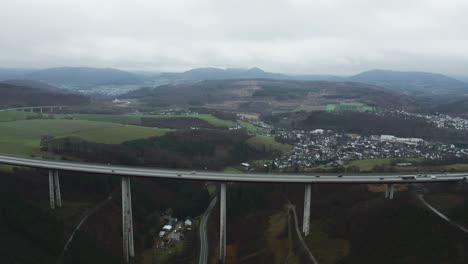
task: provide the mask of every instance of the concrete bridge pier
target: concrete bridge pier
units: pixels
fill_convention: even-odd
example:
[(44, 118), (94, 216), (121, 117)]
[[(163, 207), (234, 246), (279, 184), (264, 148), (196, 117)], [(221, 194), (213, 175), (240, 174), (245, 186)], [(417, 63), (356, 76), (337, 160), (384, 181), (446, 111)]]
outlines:
[(394, 184), (390, 184), (389, 199), (393, 199), (394, 195)]
[(306, 184), (305, 186), (304, 205), (303, 225), (303, 231), (306, 237), (307, 235), (308, 237), (310, 230), (310, 217), (311, 197), (311, 184)]
[(50, 170), (49, 171), (49, 189), (50, 203), (50, 207), (51, 209), (55, 209), (55, 194), (54, 189), (55, 191), (54, 184), (54, 171)]
[(122, 217), (123, 239), (123, 253), (124, 259), (128, 264), (130, 257), (134, 257), (134, 248), (133, 231), (132, 208), (131, 194), (130, 177), (122, 177)]
[(392, 183), (390, 184), (385, 184), (385, 198), (388, 199), (393, 199), (394, 197), (394, 184)]
[(220, 252), (219, 259), (221, 263), (225, 263), (226, 253), (226, 183), (221, 183), (220, 188), (220, 244), (219, 248)]
[(40, 113), (43, 113), (43, 109), (44, 108), (40, 107)]
[(57, 207), (62, 207), (61, 194), (60, 188), (59, 175), (57, 170), (49, 170), (49, 187), (50, 203), (50, 207), (51, 209), (55, 209)]

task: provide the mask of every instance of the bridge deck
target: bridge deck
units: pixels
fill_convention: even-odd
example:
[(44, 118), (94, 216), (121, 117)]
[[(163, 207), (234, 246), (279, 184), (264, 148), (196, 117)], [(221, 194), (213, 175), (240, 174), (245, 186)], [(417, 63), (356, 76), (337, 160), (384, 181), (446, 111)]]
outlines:
[(430, 183), (437, 182), (466, 180), (468, 177), (468, 173), (449, 173), (428, 174), (423, 177), (413, 174), (398, 175), (380, 174), (359, 174), (349, 175), (329, 174), (280, 174), (258, 173), (230, 173), (206, 171), (196, 171), (150, 168), (95, 164), (72, 162), (44, 160), (30, 158), (0, 155), (0, 164), (7, 164), (28, 167), (66, 171), (85, 172), (90, 173), (123, 176), (175, 179), (180, 180), (196, 180), (211, 181), (234, 182), (254, 182), (287, 183), (348, 184), (364, 183)]

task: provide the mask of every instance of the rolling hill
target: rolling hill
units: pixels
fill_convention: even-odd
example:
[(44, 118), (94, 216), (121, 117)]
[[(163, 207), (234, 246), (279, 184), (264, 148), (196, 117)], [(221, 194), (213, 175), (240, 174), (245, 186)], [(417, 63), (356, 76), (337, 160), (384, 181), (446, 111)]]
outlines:
[(59, 90), (63, 91), (64, 90), (57, 87), (47, 83), (39, 81), (28, 80), (24, 79), (8, 79), (10, 80), (1, 81), (0, 83), (10, 84), (11, 85), (25, 87), (33, 88), (37, 88), (45, 90), (57, 91)]
[(209, 67), (207, 68), (198, 68), (180, 73), (163, 73), (158, 76), (159, 78), (182, 81), (187, 80), (207, 80), (230, 79), (266, 79), (289, 80), (342, 80), (342, 77), (330, 75), (290, 75), (279, 73), (266, 72), (261, 69), (256, 67), (247, 69), (233, 68), (222, 69), (220, 68)]
[(467, 96), (456, 99), (448, 100), (444, 103), (438, 104), (440, 105), (435, 106), (435, 110), (438, 112), (443, 113), (454, 115), (459, 115), (468, 116), (468, 96)]
[(349, 80), (372, 84), (414, 95), (435, 95), (458, 94), (464, 94), (468, 93), (468, 83), (463, 82), (458, 80), (441, 74), (424, 72), (407, 72), (384, 70), (372, 70), (348, 77)]

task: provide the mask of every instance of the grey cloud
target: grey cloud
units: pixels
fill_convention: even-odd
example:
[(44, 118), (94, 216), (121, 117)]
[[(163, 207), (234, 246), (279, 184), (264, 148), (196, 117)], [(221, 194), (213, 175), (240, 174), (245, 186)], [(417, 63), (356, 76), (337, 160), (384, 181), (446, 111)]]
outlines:
[(408, 1), (398, 0), (388, 1), (366, 0), (236, 0), (173, 0), (169, 1), (135, 0), (80, 0), (16, 0), (2, 2), (2, 15), (0, 19), (0, 67), (25, 67), (78, 66), (115, 67), (126, 69), (159, 70), (184, 70), (195, 67), (215, 66), (220, 67), (244, 67), (257, 66), (267, 70), (291, 73), (318, 73), (349, 74), (373, 68), (389, 68), (399, 70), (419, 70), (458, 74), (467, 74), (468, 62), (468, 23), (466, 17), (468, 10), (468, 2), (460, 0), (420, 0)]

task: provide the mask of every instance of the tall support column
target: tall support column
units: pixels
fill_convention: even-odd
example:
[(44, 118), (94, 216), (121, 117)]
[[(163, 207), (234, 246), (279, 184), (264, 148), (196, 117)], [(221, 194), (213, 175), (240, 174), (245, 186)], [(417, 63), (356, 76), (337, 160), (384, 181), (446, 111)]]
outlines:
[(130, 181), (130, 177), (127, 177), (127, 182), (128, 202), (128, 208), (129, 222), (129, 253), (130, 257), (134, 257), (135, 256), (134, 249), (134, 245), (133, 226), (133, 222), (132, 205), (131, 186)]
[(55, 170), (54, 173), (54, 184), (55, 194), (56, 204), (58, 208), (62, 207), (61, 193), (60, 188), (59, 174), (58, 170)]
[(220, 259), (221, 263), (225, 263), (226, 253), (226, 183), (221, 183), (220, 190), (220, 244), (219, 248), (220, 252), (219, 261)]
[(134, 247), (133, 232), (132, 209), (131, 202), (130, 177), (122, 177), (122, 219), (123, 241), (123, 255), (126, 262), (128, 263), (130, 257), (134, 257)]
[(40, 113), (43, 113), (43, 108), (41, 106), (40, 110)]
[(306, 237), (307, 236), (309, 235), (310, 227), (310, 217), (311, 197), (311, 184), (306, 184), (308, 185), (305, 185), (304, 206), (303, 225), (303, 231)]
[(385, 198), (388, 199), (389, 197), (389, 184), (385, 184)]
[(51, 209), (55, 209), (55, 198), (54, 191), (55, 193), (54, 184), (54, 177), (53, 173), (55, 173), (51, 170), (49, 170), (49, 187), (50, 203), (50, 207)]
[(393, 199), (394, 195), (394, 184), (390, 184), (390, 188), (389, 199)]
[(125, 262), (129, 263), (129, 254), (128, 247), (129, 249), (128, 236), (128, 223), (127, 221), (128, 219), (126, 211), (127, 211), (127, 202), (126, 193), (127, 195), (126, 187), (127, 189), (126, 177), (122, 177), (122, 225), (123, 245), (123, 254)]

